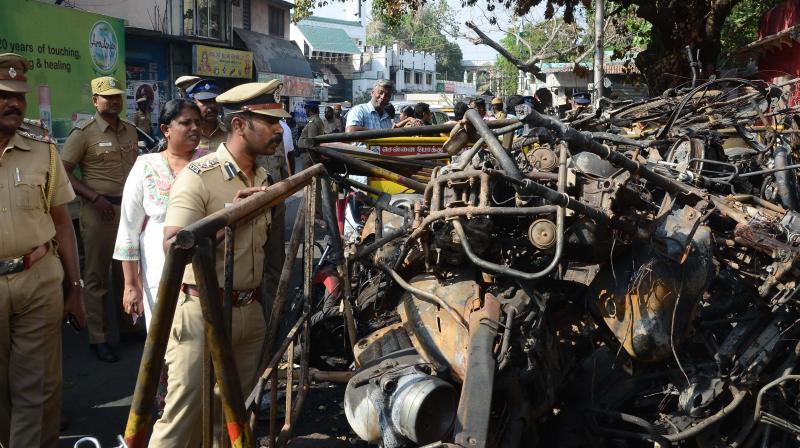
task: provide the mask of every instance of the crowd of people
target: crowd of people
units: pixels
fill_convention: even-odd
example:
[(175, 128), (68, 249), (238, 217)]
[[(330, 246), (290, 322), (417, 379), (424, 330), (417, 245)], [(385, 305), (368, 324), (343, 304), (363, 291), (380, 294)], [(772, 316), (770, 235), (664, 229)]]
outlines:
[[(397, 114), (390, 102), (395, 91), (391, 81), (379, 80), (370, 93), (370, 100), (343, 113), (341, 106), (325, 107), (321, 115), (319, 103), (306, 103), (307, 124), (300, 131), (280, 100), (281, 82), (245, 83), (223, 92), (214, 80), (182, 75), (175, 83), (181, 97), (166, 102), (158, 113), (158, 129), (164, 140), (158, 152), (140, 155), (135, 124), (120, 118), (125, 93), (119, 81), (106, 75), (90, 81), (95, 115), (74, 127), (60, 153), (47, 137), (24, 131), (23, 125), (27, 104), (29, 62), (15, 53), (0, 54), (0, 219), (3, 233), (0, 243), (0, 446), (49, 447), (58, 445), (61, 391), (61, 322), (87, 329), (90, 348), (99, 361), (112, 363), (120, 360), (110, 341), (105, 306), (107, 294), (116, 299), (120, 336), (141, 340), (152, 318), (167, 245), (180, 229), (259, 191), (311, 163), (306, 149), (321, 134), (433, 124), (433, 113), (426, 102), (402, 108)], [(233, 337), (236, 364), (244, 392), (252, 389), (266, 328), (261, 305), (272, 301), (284, 258), (284, 206), (280, 204), (234, 232)], [(192, 266), (186, 269), (166, 352), (160, 399), (160, 417), (154, 426), (150, 447), (198, 446), (201, 409), (204, 325)], [(505, 102), (495, 97), (488, 112), (484, 98), (454, 104), (454, 120), (461, 120), (470, 107), (489, 120), (513, 117), (513, 108), (527, 99), (514, 97)], [(85, 261), (81, 268), (76, 233), (67, 205), (78, 197), (79, 228)], [(543, 110), (553, 104), (539, 91), (530, 101)], [(149, 124), (149, 111), (138, 106), (134, 121)], [(224, 276), (222, 248), (218, 248), (216, 271), (221, 283)], [(262, 278), (267, 287), (262, 298)]]
[[(151, 319), (164, 260), (164, 248), (179, 230), (290, 175), (284, 149), (285, 121), (291, 117), (279, 100), (280, 82), (246, 83), (224, 92), (211, 80), (182, 77), (175, 81), (183, 97), (169, 101), (159, 110), (158, 127), (165, 140), (158, 153), (139, 155), (135, 125), (121, 118), (124, 92), (119, 81), (107, 76), (90, 80), (95, 115), (74, 128), (60, 152), (48, 137), (27, 131), (23, 124), (27, 106), (29, 61), (15, 54), (0, 54), (0, 219), (3, 223), (0, 241), (0, 447), (51, 447), (58, 446), (61, 396), (61, 324), (65, 320), (76, 329), (87, 328), (91, 350), (101, 362), (117, 362), (119, 357), (109, 342), (109, 327), (104, 306), (108, 294), (117, 299), (121, 338), (130, 333), (140, 338)], [(281, 204), (234, 231), (233, 344), (237, 347), (235, 360), (244, 391), (252, 388), (266, 328), (261, 303), (272, 300), (284, 257), (283, 224), (285, 209)], [(160, 415), (153, 428), (150, 447), (198, 446), (200, 431), (204, 326), (194, 274), (190, 265), (186, 270), (166, 353)], [(78, 220), (85, 261), (81, 268), (76, 234), (68, 206), (77, 197), (79, 204)], [(223, 279), (223, 253), (217, 253), (217, 276)], [(262, 277), (268, 286), (262, 298)]]

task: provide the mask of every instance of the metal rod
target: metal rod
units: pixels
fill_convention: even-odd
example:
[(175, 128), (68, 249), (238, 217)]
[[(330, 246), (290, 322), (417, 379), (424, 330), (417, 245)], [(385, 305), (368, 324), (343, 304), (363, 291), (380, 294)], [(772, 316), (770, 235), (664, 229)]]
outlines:
[(234, 238), (232, 226), (226, 226), (224, 229), (224, 255), (225, 259), (224, 270), (223, 305), (223, 314), (226, 332), (231, 338), (232, 320), (232, 310), (233, 302), (232, 298), (233, 290), (234, 268)]
[(313, 147), (308, 148), (320, 154), (335, 160), (337, 160), (365, 172), (369, 175), (386, 179), (392, 181), (409, 188), (419, 193), (423, 192), (425, 188), (425, 184), (406, 176), (401, 175), (367, 162), (348, 156), (339, 153), (335, 150), (329, 148), (319, 147)]
[(290, 330), (286, 337), (282, 342), (281, 346), (276, 350), (275, 354), (262, 372), (258, 379), (257, 384), (245, 401), (246, 408), (252, 410), (254, 406), (258, 406), (260, 402), (256, 400), (263, 392), (267, 383), (276, 367), (280, 362), (289, 345), (296, 337), (298, 332), (302, 330), (302, 326), (306, 321), (309, 316), (304, 312)]
[(234, 226), (240, 222), (244, 222), (253, 215), (269, 207), (276, 205), (311, 182), (312, 178), (326, 172), (321, 163), (317, 164), (269, 187), (264, 192), (256, 193), (234, 204), (230, 207), (220, 210), (186, 227), (178, 232), (175, 243), (178, 247), (186, 249), (194, 247), (195, 242), (203, 238), (212, 237), (226, 226)]
[(222, 306), (219, 294), (219, 285), (215, 268), (215, 241), (211, 238), (204, 238), (198, 241), (192, 264), (200, 294), (200, 303), (205, 324), (206, 338), (211, 354), (215, 375), (222, 399), (222, 408), (225, 416), (227, 432), (233, 447), (250, 447), (254, 445), (252, 432), (246, 418), (242, 389), (234, 359), (231, 341), (226, 332), (222, 314)]
[(493, 388), (495, 375), (495, 359), (493, 353), (494, 341), (498, 330), (496, 322), (500, 320), (500, 305), (492, 295), (487, 293), (484, 298), (484, 307), (469, 315), (469, 333), (470, 337), (467, 358), (467, 367), (459, 401), (454, 432), (454, 440), (456, 444), (465, 447), (481, 448), (487, 445), (491, 408), (488, 404), (492, 401)]
[[(362, 131), (328, 134), (315, 137), (311, 139), (316, 146), (322, 143), (347, 142), (361, 141), (392, 137), (420, 136), (429, 135), (435, 136), (444, 133), (449, 133), (456, 123), (449, 123), (438, 125), (389, 129), (379, 129)], [(516, 123), (519, 120), (511, 119), (506, 119), (502, 120), (494, 120), (488, 123), (489, 128), (502, 128)]]
[(447, 312), (454, 320), (465, 328), (469, 328), (467, 321), (459, 312), (448, 303), (434, 294), (431, 293), (412, 286), (407, 282), (393, 269), (385, 263), (379, 263), (379, 267), (380, 267), (392, 276), (392, 277), (400, 286), (419, 298), (428, 300), (439, 306)]
[(156, 303), (143, 351), (132, 401), (126, 425), (124, 439), (127, 446), (131, 448), (144, 448), (147, 442), (149, 429), (152, 422), (152, 415), (158, 383), (164, 364), (164, 358), (175, 312), (185, 267), (191, 255), (190, 251), (179, 249), (173, 243), (167, 251)]
[(522, 175), (513, 159), (508, 154), (506, 150), (487, 124), (476, 110), (470, 109), (465, 113), (464, 118), (468, 120), (479, 134), (484, 140), (492, 155), (497, 161), (505, 172), (512, 177), (519, 180), (522, 179)]
[(203, 339), (203, 356), (202, 383), (202, 440), (203, 448), (214, 448), (214, 407), (215, 401), (213, 368), (208, 343)]
[[(541, 278), (549, 274), (559, 264), (563, 250), (564, 240), (564, 233), (565, 211), (565, 207), (558, 207), (556, 214), (556, 245), (555, 252), (551, 261), (548, 266), (538, 272), (528, 273), (497, 264), (489, 262), (478, 257), (472, 250), (469, 244), (468, 239), (460, 219), (456, 219), (452, 223), (459, 237), (461, 244), (471, 261), (481, 268), (497, 274), (506, 275), (524, 280), (533, 280)], [(559, 169), (558, 192), (563, 195), (566, 187), (566, 181), (567, 169), (566, 165), (567, 159), (567, 151), (566, 144), (560, 144), (559, 161)]]
[[(283, 312), (287, 299), (287, 294), (300, 244), (302, 240), (305, 221), (305, 200), (300, 205), (297, 213), (281, 273), (275, 295), (275, 300), (269, 318), (262, 354), (262, 362), (257, 371), (261, 372), (268, 368), (268, 363), (274, 356), (273, 349), (280, 325), (283, 320)], [(251, 427), (255, 426), (260, 403), (264, 389), (264, 379), (260, 378), (252, 393), (256, 394), (254, 398), (256, 406), (252, 407), (248, 404), (247, 408), (251, 410), (250, 421)]]

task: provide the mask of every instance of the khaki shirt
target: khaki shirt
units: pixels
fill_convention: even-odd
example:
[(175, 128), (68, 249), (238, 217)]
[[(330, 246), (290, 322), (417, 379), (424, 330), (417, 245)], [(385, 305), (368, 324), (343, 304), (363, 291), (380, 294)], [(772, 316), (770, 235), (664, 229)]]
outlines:
[[(55, 226), (46, 207), (46, 196), (48, 185), (48, 171), (50, 167), (50, 144), (46, 139), (18, 130), (0, 153), (0, 259), (15, 258), (29, 253), (35, 248), (55, 238)], [(51, 203), (51, 207), (65, 204), (73, 200), (75, 196), (60, 158), (56, 157), (54, 176), (55, 187)]]
[(212, 133), (209, 137), (206, 137), (201, 134), (201, 138), (197, 148), (203, 150), (210, 152), (214, 152), (219, 146), (227, 141), (227, 133), (218, 126)]
[[(247, 179), (225, 146), (221, 144), (217, 151), (192, 161), (178, 175), (171, 189), (164, 227), (185, 227), (233, 203), (233, 199), (238, 191), (250, 187)], [(233, 286), (234, 290), (248, 290), (260, 287), (264, 266), (264, 246), (266, 245), (271, 213), (267, 210), (256, 218), (234, 229), (234, 275)], [(224, 273), (224, 248), (220, 243), (217, 247), (216, 258), (216, 270), (219, 283), (223, 285)], [(263, 167), (255, 166), (255, 186), (268, 186), (267, 173)], [(197, 285), (191, 265), (187, 265), (183, 280), (185, 284)]]
[(112, 128), (110, 124), (101, 118), (97, 113), (93, 118), (79, 125), (73, 129), (65, 143), (62, 152), (62, 160), (80, 166), (83, 183), (101, 195), (116, 196), (121, 196), (124, 188), (125, 181), (138, 155), (138, 139), (134, 126), (129, 122), (120, 119), (119, 129)]
[(499, 120), (502, 119), (506, 119), (507, 117), (507, 116), (506, 112), (502, 111), (498, 111), (494, 112), (494, 118)]
[(149, 112), (144, 112), (137, 110), (133, 116), (133, 122), (135, 126), (141, 129), (149, 134), (151, 131), (151, 116)]
[(341, 122), (335, 117), (329, 121), (322, 115), (322, 119), (324, 126), (324, 130), (326, 134), (335, 133), (341, 132)]
[(325, 127), (323, 122), (319, 115), (315, 115), (309, 119), (308, 123), (302, 130), (298, 144), (301, 147), (305, 147), (305, 148), (313, 146), (307, 139), (319, 136), (325, 134)]

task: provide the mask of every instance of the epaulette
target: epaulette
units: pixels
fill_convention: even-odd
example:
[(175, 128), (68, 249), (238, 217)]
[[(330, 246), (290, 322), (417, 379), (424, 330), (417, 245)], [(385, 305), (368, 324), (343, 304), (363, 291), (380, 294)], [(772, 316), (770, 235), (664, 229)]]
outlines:
[(91, 118), (80, 122), (76, 124), (73, 130), (76, 129), (84, 130), (91, 124), (95, 121), (95, 117), (91, 117)]
[(218, 166), (220, 162), (217, 158), (210, 158), (204, 160), (191, 162), (186, 166), (189, 170), (197, 174), (210, 170)]
[(120, 117), (121, 122), (122, 122), (131, 126), (135, 128), (136, 126), (133, 122), (128, 120), (129, 119), (121, 118)]
[(26, 138), (50, 144), (55, 144), (54, 140), (49, 137), (48, 136), (34, 133), (22, 128), (18, 128), (17, 133)]

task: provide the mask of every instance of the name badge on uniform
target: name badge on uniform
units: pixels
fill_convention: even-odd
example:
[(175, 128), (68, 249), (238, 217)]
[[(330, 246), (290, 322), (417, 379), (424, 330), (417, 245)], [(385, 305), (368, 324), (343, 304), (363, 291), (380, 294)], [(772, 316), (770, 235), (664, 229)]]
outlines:
[(111, 142), (101, 142), (97, 145), (100, 147), (112, 147), (113, 145), (113, 143)]

